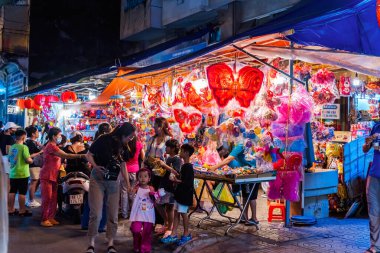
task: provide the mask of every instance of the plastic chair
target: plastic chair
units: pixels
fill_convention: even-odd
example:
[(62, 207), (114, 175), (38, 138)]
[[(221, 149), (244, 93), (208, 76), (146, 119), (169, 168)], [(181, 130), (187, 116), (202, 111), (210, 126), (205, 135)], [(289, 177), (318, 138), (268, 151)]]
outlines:
[[(272, 222), (272, 220), (286, 221), (285, 220), (285, 206), (283, 203), (277, 202), (272, 202), (269, 204), (268, 217), (268, 222)], [(274, 214), (274, 210), (275, 210), (278, 209), (281, 211), (281, 214)]]

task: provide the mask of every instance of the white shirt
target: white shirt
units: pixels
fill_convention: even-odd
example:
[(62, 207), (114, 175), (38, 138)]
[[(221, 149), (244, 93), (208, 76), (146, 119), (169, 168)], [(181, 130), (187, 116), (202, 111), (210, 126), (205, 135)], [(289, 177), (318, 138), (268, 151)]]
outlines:
[(139, 188), (135, 197), (132, 208), (130, 216), (130, 220), (131, 222), (136, 221), (152, 223), (154, 224), (155, 222), (155, 218), (154, 203), (149, 196), (150, 188), (144, 189), (140, 187)]

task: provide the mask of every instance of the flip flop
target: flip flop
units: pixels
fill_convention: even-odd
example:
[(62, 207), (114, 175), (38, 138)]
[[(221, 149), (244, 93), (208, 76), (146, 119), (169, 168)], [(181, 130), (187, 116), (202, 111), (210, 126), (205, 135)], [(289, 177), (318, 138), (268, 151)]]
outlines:
[(115, 250), (114, 246), (109, 246), (107, 250), (108, 253), (117, 253), (116, 248)]
[(85, 252), (86, 253), (95, 253), (95, 248), (93, 246), (89, 246)]

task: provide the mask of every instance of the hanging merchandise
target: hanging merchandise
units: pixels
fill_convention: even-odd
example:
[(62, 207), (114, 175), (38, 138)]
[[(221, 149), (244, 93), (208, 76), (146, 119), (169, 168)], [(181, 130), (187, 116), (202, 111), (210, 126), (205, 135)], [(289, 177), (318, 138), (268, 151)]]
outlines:
[(66, 91), (61, 94), (61, 98), (62, 102), (67, 103), (73, 103), (77, 101), (77, 96), (75, 92), (70, 91)]
[(350, 77), (345, 76), (341, 76), (340, 79), (339, 83), (340, 91), (340, 96), (345, 97), (349, 97), (351, 94), (351, 82)]
[(58, 103), (60, 101), (58, 96), (54, 95), (50, 95), (46, 96), (46, 98), (45, 102), (49, 104), (54, 103)]
[(330, 104), (334, 103), (335, 99), (339, 98), (339, 93), (336, 86), (334, 73), (324, 68), (322, 68), (315, 73), (311, 78), (312, 88), (311, 93), (315, 104), (317, 108), (317, 112), (321, 110), (323, 105)]
[(263, 72), (256, 68), (245, 66), (238, 71), (236, 69), (236, 62), (233, 69), (225, 63), (216, 63), (218, 64), (211, 65), (206, 68), (207, 76), (209, 82), (209, 86), (216, 101), (219, 107), (222, 108), (226, 107), (229, 102), (234, 99), (238, 102), (241, 107), (248, 108), (256, 96), (260, 89), (263, 81), (264, 76)]
[(35, 100), (33, 100), (29, 98), (28, 100), (27, 98), (24, 102), (25, 108), (28, 109), (34, 109), (35, 104), (34, 101)]
[(24, 110), (26, 108), (25, 105), (25, 100), (23, 99), (18, 99), (16, 103), (16, 105), (21, 109), (19, 110)]
[(200, 125), (202, 121), (202, 114), (198, 111), (194, 109), (186, 108), (178, 108), (177, 106), (177, 108), (173, 110), (174, 117), (180, 128), (182, 132), (186, 134), (193, 133)]
[(44, 95), (36, 95), (34, 98), (34, 104), (38, 106), (41, 106), (45, 104), (46, 98)]

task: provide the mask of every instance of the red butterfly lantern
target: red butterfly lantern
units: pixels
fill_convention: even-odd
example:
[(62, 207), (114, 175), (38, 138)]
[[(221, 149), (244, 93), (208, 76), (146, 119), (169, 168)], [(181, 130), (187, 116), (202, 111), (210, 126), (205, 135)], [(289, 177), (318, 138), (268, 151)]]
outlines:
[(34, 104), (35, 106), (34, 100), (30, 99), (26, 99), (24, 102), (24, 105), (26, 109), (34, 109)]
[(34, 98), (34, 103), (39, 106), (41, 106), (45, 103), (46, 99), (47, 98), (43, 95), (36, 95)]
[(264, 76), (263, 72), (256, 68), (246, 66), (242, 68), (236, 74), (226, 63), (217, 63), (206, 68), (210, 88), (216, 100), (217, 104), (221, 107), (225, 107), (228, 103), (228, 102), (234, 98), (239, 102), (240, 106), (247, 108), (260, 90), (263, 80)]
[(75, 92), (70, 91), (66, 91), (61, 94), (61, 98), (62, 102), (67, 103), (72, 102), (76, 102), (77, 100), (77, 96)]
[(24, 99), (18, 99), (16, 104), (20, 109), (21, 110), (25, 109), (25, 103), (24, 105), (25, 101)]
[(179, 124), (180, 128), (183, 133), (192, 133), (195, 129), (198, 125), (199, 126), (202, 120), (202, 115), (199, 113), (188, 113), (181, 109), (174, 109), (174, 115), (175, 119)]

